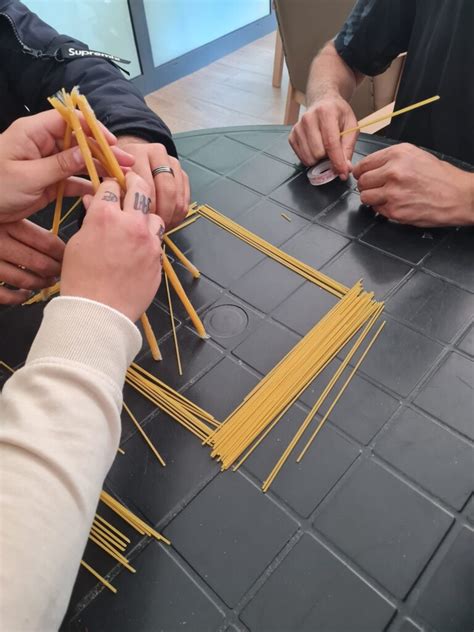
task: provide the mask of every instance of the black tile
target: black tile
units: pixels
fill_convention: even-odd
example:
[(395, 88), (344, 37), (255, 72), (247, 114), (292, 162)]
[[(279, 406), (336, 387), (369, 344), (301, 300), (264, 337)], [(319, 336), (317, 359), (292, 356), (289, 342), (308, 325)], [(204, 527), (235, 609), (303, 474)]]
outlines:
[(288, 134), (285, 133), (269, 146), (265, 148), (265, 152), (290, 164), (300, 166), (300, 162), (298, 158), (291, 147), (288, 141)]
[(421, 629), (408, 619), (401, 619), (399, 620), (394, 623), (395, 624), (390, 626), (389, 631), (392, 632), (420, 632)]
[[(173, 267), (188, 297), (196, 311), (200, 312), (202, 309), (216, 301), (221, 294), (223, 290), (201, 275), (197, 280), (192, 276), (190, 272), (179, 263), (173, 262)], [(170, 285), (170, 290), (174, 316), (179, 318), (182, 322), (190, 319), (178, 296)], [(157, 297), (160, 302), (164, 305), (166, 310), (169, 310), (168, 298), (164, 281), (162, 281)], [(168, 314), (167, 322), (171, 322)]]
[(227, 417), (243, 400), (259, 381), (259, 379), (235, 361), (226, 357), (196, 382), (192, 385), (190, 389), (185, 391), (184, 395), (194, 403), (200, 406), (213, 415), (218, 421), (224, 421)]
[(209, 221), (205, 220), (200, 220), (189, 228), (193, 229), (192, 233), (187, 233), (186, 237), (191, 248), (189, 258), (203, 274), (223, 287), (227, 287), (231, 282), (244, 274), (264, 258), (263, 254)]
[(315, 526), (350, 557), (396, 597), (404, 597), (433, 553), (452, 521), (451, 517), (382, 468), (371, 462), (363, 462), (347, 481), (325, 505), (316, 517)]
[(474, 323), (466, 333), (458, 344), (458, 348), (469, 355), (474, 357)]
[(13, 368), (25, 362), (32, 343), (37, 333), (41, 323), (44, 309), (46, 302), (27, 306), (20, 306), (0, 313), (0, 331), (4, 333), (0, 342), (0, 359)]
[(439, 246), (424, 264), (427, 269), (447, 278), (468, 289), (474, 292), (474, 269), (472, 255), (474, 247), (474, 230), (470, 229), (462, 229), (457, 232), (452, 234), (447, 241)]
[[(364, 445), (368, 444), (376, 434), (392, 416), (399, 404), (397, 400), (356, 374), (353, 378), (330, 415), (329, 420), (349, 435)], [(309, 407), (313, 406), (339, 367), (341, 360), (335, 359), (330, 363), (302, 395), (301, 401)], [(333, 401), (340, 388), (350, 374), (351, 369), (349, 366), (342, 374), (328, 398), (321, 408), (322, 414), (326, 411)]]
[(405, 409), (400, 417), (393, 423), (385, 434), (377, 442), (375, 448), (376, 453), (421, 486), (459, 511), (472, 493), (473, 483), (473, 455), (472, 446), (424, 416), (410, 409)]
[(234, 350), (234, 354), (261, 373), (266, 374), (299, 342), (300, 337), (276, 323), (267, 321), (262, 324), (262, 325)]
[(269, 131), (235, 132), (236, 133), (227, 134), (227, 137), (232, 138), (252, 147), (262, 150), (268, 147), (274, 143), (276, 139), (280, 138), (282, 136), (282, 132), (273, 131)]
[(118, 591), (116, 595), (104, 590), (79, 617), (77, 621), (78, 630), (115, 630), (119, 631), (140, 630), (154, 630), (164, 632), (174, 632), (181, 629), (214, 631), (223, 624), (223, 615), (209, 599), (183, 568), (179, 566), (160, 545), (151, 542), (134, 562), (137, 572), (133, 575), (124, 571), (113, 581)]
[(309, 265), (315, 268), (319, 268), (333, 257), (349, 243), (349, 240), (332, 231), (318, 225), (310, 225), (303, 231), (294, 236), (282, 246), (282, 250)]
[[(73, 589), (68, 609), (64, 618), (65, 623), (74, 615), (76, 607), (82, 599), (84, 599), (93, 590), (101, 589), (102, 585), (88, 570), (81, 566), (78, 573)], [(117, 565), (117, 562), (94, 543), (88, 540), (82, 559), (105, 578)], [(130, 553), (137, 544), (142, 538), (142, 536), (114, 513), (114, 512), (101, 502), (98, 504), (97, 513), (115, 527), (130, 540), (124, 555), (131, 559)], [(110, 583), (115, 586), (115, 578)], [(132, 568), (135, 562), (131, 561)]]
[(187, 160), (181, 161), (181, 165), (187, 174), (190, 180), (191, 192), (191, 198), (201, 202), (205, 202), (207, 189), (211, 183), (215, 182), (219, 176), (216, 174)]
[(266, 496), (238, 473), (228, 472), (215, 478), (172, 522), (165, 532), (175, 548), (228, 605), (235, 605), (288, 541), (297, 528), (296, 524)]
[(301, 335), (306, 335), (311, 328), (318, 323), (321, 319), (338, 301), (338, 299), (313, 283), (307, 281), (279, 306), (273, 315), (273, 318), (282, 323)]
[(420, 228), (396, 223), (382, 219), (381, 219), (363, 236), (363, 241), (404, 259), (416, 264), (424, 258), (439, 242), (448, 232), (444, 229)]
[(126, 455), (119, 455), (115, 460), (107, 479), (112, 489), (130, 509), (136, 512), (155, 525), (171, 513), (176, 512), (195, 495), (196, 491), (218, 472), (218, 463), (210, 458), (209, 449), (202, 446), (199, 439), (175, 421), (161, 413), (145, 425), (144, 429), (151, 441), (166, 463), (165, 468), (160, 464), (140, 435), (136, 433), (122, 446)]
[[(374, 380), (403, 396), (407, 396), (433, 364), (442, 351), (441, 345), (397, 322), (387, 318), (386, 325), (361, 366), (360, 371)], [(352, 362), (356, 362), (361, 352), (357, 352)]]
[(474, 495), (472, 495), (470, 500), (467, 506), (466, 516), (469, 521), (474, 524)]
[(325, 274), (348, 286), (353, 286), (361, 277), (367, 291), (374, 291), (377, 299), (381, 299), (406, 276), (410, 269), (408, 265), (358, 243), (354, 243), (335, 260), (323, 268)]
[[(28, 218), (29, 220), (42, 227), (48, 230), (51, 228), (53, 220), (54, 214), (54, 209), (55, 205), (52, 203), (46, 207), (38, 211)], [(72, 201), (69, 205), (70, 199), (66, 198), (64, 205), (65, 213), (72, 203)]]
[(237, 183), (227, 179), (221, 179), (207, 188), (203, 201), (210, 206), (214, 208), (230, 218), (235, 219), (262, 199), (260, 195)]
[[(296, 458), (316, 425), (316, 420), (291, 455), (271, 486), (271, 491), (281, 498), (302, 516), (307, 517), (323, 499), (356, 458), (359, 452), (356, 446), (350, 442), (328, 425), (323, 428), (300, 463), (296, 463)], [(245, 468), (263, 482), (267, 477), (305, 418), (307, 414), (298, 407), (293, 406), (245, 463)]]
[(387, 308), (390, 313), (408, 322), (428, 335), (448, 342), (452, 340), (455, 335), (465, 327), (474, 313), (474, 295), (468, 293), (445, 281), (419, 271), (389, 299)]
[(231, 173), (230, 177), (234, 180), (262, 194), (267, 195), (281, 184), (290, 178), (295, 172), (295, 168), (262, 154), (248, 161)]
[(390, 145), (396, 144), (398, 142), (387, 138), (380, 138), (376, 136), (373, 136), (363, 132), (359, 136), (356, 143), (356, 151), (361, 154), (367, 155), (373, 153), (382, 149)]
[(214, 134), (203, 133), (203, 134), (194, 135), (190, 135), (186, 137), (180, 138), (179, 135), (175, 137), (175, 142), (179, 156), (181, 157), (190, 155), (190, 154), (209, 143), (218, 136)]
[(474, 377), (474, 366), (472, 361), (456, 353), (451, 353), (448, 358), (429, 380), (415, 400), (415, 404), (419, 406), (448, 425), (474, 440), (474, 426), (472, 422)]
[(140, 358), (138, 364), (173, 388), (179, 389), (206, 369), (217, 363), (222, 357), (221, 351), (217, 349), (207, 341), (201, 339), (197, 334), (186, 327), (179, 327), (177, 334), (183, 372), (183, 376), (179, 376), (175, 359), (175, 348), (172, 336), (168, 337), (160, 346), (163, 361), (156, 361), (149, 355)]
[(354, 632), (382, 631), (394, 613), (394, 607), (386, 601), (321, 545), (306, 534), (296, 545), (243, 611), (241, 618), (252, 631), (311, 632), (315, 631), (346, 632), (350, 630)]
[(307, 177), (306, 172), (302, 172), (295, 178), (283, 185), (274, 192), (271, 197), (289, 208), (295, 213), (307, 219), (311, 220), (328, 207), (333, 204), (343, 195), (350, 190), (350, 184), (345, 183), (338, 179), (328, 184), (318, 187), (312, 186)]
[(230, 286), (230, 291), (256, 308), (266, 313), (270, 312), (300, 286), (305, 281), (301, 276), (271, 259), (266, 259)]
[(219, 300), (206, 311), (203, 317), (203, 321), (206, 331), (213, 341), (227, 349), (232, 349), (245, 339), (262, 322), (262, 316), (258, 314), (249, 307), (228, 294), (224, 294)]
[(295, 234), (308, 225), (308, 222), (290, 211), (267, 199), (263, 199), (256, 206), (244, 215), (239, 218), (238, 223), (273, 244), (279, 246)]
[(369, 208), (360, 204), (360, 196), (355, 193), (351, 193), (344, 197), (336, 204), (318, 217), (318, 222), (331, 227), (352, 237), (358, 236), (372, 224), (374, 223), (375, 217), (374, 212)]
[(423, 592), (416, 607), (416, 611), (422, 616), (437, 630), (442, 631), (471, 632), (474, 628), (474, 603), (472, 592), (472, 584), (474, 573), (474, 537), (472, 531), (465, 528), (460, 532)]
[(200, 165), (218, 173), (225, 174), (235, 168), (255, 155), (255, 151), (240, 143), (228, 138), (221, 136), (212, 142), (192, 153), (192, 160)]

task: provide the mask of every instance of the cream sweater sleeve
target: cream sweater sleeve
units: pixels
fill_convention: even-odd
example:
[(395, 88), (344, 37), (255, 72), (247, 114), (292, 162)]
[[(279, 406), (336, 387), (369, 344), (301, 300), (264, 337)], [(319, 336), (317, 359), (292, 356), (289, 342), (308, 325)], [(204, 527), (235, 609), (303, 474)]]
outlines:
[(122, 390), (126, 369), (140, 348), (141, 337), (136, 327), (122, 314), (97, 302), (71, 297), (59, 297), (46, 306), (44, 318), (25, 365), (7, 381), (0, 396), (0, 629), (5, 632), (50, 631), (58, 628), (66, 610), (104, 479), (114, 459), (120, 438), (120, 411), (122, 403)]

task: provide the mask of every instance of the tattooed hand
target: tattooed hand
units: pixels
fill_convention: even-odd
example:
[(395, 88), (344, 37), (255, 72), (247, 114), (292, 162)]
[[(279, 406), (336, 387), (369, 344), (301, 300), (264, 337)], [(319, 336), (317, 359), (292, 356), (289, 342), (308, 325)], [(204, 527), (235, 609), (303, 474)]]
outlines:
[(94, 197), (86, 196), (83, 201), (88, 211), (82, 227), (66, 246), (61, 281), (61, 294), (88, 298), (117, 309), (133, 321), (137, 320), (148, 307), (157, 291), (161, 280), (161, 245), (159, 237), (164, 229), (163, 221), (157, 215), (136, 211), (136, 201), (149, 200), (150, 189), (145, 181), (131, 171), (126, 176), (127, 192), (121, 205), (119, 198), (121, 189), (116, 181), (107, 181), (102, 184)]

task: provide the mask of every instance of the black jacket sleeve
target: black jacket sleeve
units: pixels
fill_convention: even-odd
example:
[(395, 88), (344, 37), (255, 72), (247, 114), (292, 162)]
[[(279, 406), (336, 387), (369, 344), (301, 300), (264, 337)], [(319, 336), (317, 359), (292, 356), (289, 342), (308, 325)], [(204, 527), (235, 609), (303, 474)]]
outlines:
[(60, 35), (18, 0), (0, 0), (0, 86), (6, 83), (7, 93), (4, 104), (0, 103), (0, 110), (4, 110), (2, 117), (5, 121), (5, 111), (10, 121), (26, 114), (25, 105), (32, 114), (49, 108), (47, 98), (63, 87), (68, 91), (76, 84), (87, 97), (99, 119), (116, 135), (134, 135), (150, 142), (158, 142), (164, 144), (171, 155), (177, 155), (170, 131), (163, 121), (148, 108), (140, 92), (122, 74), (120, 70), (107, 60), (91, 56), (63, 60), (60, 49), (67, 44), (79, 49), (89, 50), (87, 45), (66, 35)]
[(374, 76), (383, 73), (398, 55), (407, 50), (412, 32), (416, 9), (417, 0), (358, 0), (344, 25), (335, 40), (335, 46), (337, 51), (342, 58), (351, 68), (369, 76)]

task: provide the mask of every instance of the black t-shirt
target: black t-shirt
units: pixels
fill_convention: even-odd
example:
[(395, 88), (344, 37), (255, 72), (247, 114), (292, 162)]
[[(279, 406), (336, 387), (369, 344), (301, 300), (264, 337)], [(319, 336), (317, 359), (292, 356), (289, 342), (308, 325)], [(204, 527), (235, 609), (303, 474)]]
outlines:
[(395, 118), (386, 132), (387, 136), (428, 148), (473, 164), (474, 160), (474, 0), (359, 0), (335, 41), (337, 52), (350, 67), (370, 76), (382, 73), (399, 54), (406, 51), (407, 57), (396, 102), (396, 110), (439, 93), (441, 100), (418, 110)]

